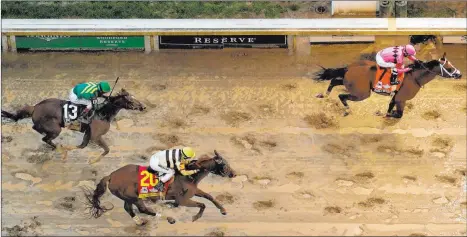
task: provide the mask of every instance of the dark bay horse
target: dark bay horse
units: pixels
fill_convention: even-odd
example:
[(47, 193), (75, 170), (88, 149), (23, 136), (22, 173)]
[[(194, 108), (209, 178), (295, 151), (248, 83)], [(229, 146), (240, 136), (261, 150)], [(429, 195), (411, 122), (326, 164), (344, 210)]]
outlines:
[[(342, 68), (323, 68), (323, 70), (317, 73), (317, 78), (313, 78), (318, 81), (327, 80), (331, 80), (330, 84), (325, 95), (328, 96), (334, 86), (344, 85), (349, 93), (347, 94), (338, 94), (340, 99), (345, 108), (344, 116), (346, 116), (351, 112), (347, 101), (361, 101), (370, 97), (377, 70), (376, 63), (372, 61), (363, 60)], [(437, 60), (421, 63), (415, 63), (408, 66), (414, 70), (407, 72), (400, 88), (393, 97), (389, 105), (386, 116), (387, 117), (402, 118), (406, 101), (414, 98), (421, 88), (432, 80), (437, 76), (448, 78), (460, 79), (462, 75), (446, 58), (446, 52), (443, 57)], [(316, 97), (321, 98), (326, 97), (320, 93)], [(393, 112), (394, 105), (397, 105), (397, 111)]]
[[(84, 132), (84, 136), (81, 145), (70, 148), (61, 147), (64, 151), (63, 161), (67, 158), (67, 154), (66, 150), (85, 148), (91, 140), (105, 150), (94, 162), (98, 161), (110, 151), (108, 146), (101, 136), (108, 132), (110, 128), (110, 123), (121, 109), (138, 110), (142, 111), (145, 110), (145, 106), (126, 91), (123, 88), (117, 95), (111, 96), (105, 101), (101, 107), (97, 109), (93, 118), (89, 125), (83, 123), (84, 129), (79, 132)], [(63, 119), (64, 113), (62, 108), (68, 101), (52, 98), (43, 100), (34, 106), (26, 106), (19, 110), (14, 114), (2, 110), (2, 116), (17, 121), (25, 118), (32, 117), (33, 124), (33, 129), (39, 133), (45, 135), (42, 140), (56, 150), (58, 146), (51, 141), (58, 137), (64, 125)]]
[[(187, 170), (201, 169), (196, 174), (189, 176), (183, 176), (177, 170), (174, 181), (168, 187), (165, 200), (175, 200), (174, 206), (198, 207), (200, 209), (198, 213), (192, 217), (192, 221), (195, 221), (201, 217), (205, 209), (205, 204), (191, 200), (193, 196), (203, 197), (211, 201), (220, 211), (222, 215), (228, 214), (223, 206), (209, 194), (203, 191), (196, 186), (210, 173), (224, 177), (232, 178), (236, 176), (235, 172), (224, 158), (214, 149), (215, 156), (211, 158), (205, 155), (196, 160), (191, 161), (186, 167)], [(141, 220), (133, 211), (132, 206), (135, 205), (140, 212), (149, 215), (154, 216), (157, 214), (152, 210), (144, 205), (143, 199), (138, 198), (138, 190), (139, 178), (138, 174), (139, 166), (137, 165), (129, 164), (115, 171), (101, 179), (94, 191), (88, 188), (84, 190), (91, 216), (98, 219), (106, 210), (111, 210), (100, 205), (100, 199), (108, 188), (112, 194), (124, 201), (124, 208), (138, 226), (145, 224), (148, 220)], [(149, 199), (155, 203), (161, 198), (159, 197), (150, 197)], [(169, 217), (168, 222), (175, 222)]]

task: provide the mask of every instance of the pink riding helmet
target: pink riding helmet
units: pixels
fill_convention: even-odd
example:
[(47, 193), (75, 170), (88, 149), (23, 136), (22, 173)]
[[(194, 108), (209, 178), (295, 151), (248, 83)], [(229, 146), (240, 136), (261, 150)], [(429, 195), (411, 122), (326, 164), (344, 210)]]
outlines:
[(416, 55), (416, 51), (414, 47), (415, 46), (413, 46), (409, 44), (409, 45), (404, 46), (404, 52), (405, 56), (412, 56)]

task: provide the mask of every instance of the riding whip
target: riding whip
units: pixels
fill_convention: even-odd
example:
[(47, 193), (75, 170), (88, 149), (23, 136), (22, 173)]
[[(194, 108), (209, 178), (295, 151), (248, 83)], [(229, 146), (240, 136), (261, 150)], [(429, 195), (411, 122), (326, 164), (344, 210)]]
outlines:
[(116, 82), (115, 80), (114, 86), (113, 86), (111, 91), (109, 95), (109, 97), (110, 97), (119, 79), (119, 77), (117, 77)]

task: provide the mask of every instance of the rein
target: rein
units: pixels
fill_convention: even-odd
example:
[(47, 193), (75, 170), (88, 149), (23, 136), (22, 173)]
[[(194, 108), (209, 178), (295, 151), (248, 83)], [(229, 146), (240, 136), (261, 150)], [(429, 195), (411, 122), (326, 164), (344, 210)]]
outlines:
[[(193, 165), (197, 166), (194, 168), (201, 170), (207, 170), (207, 168), (203, 167), (198, 164), (198, 162), (194, 162)], [(210, 170), (209, 172), (213, 174), (217, 174), (215, 172), (215, 170)], [(220, 171), (221, 175), (225, 175), (225, 172), (222, 170)], [(214, 162), (216, 162), (218, 164), (222, 164), (222, 162), (220, 163), (214, 160)], [(213, 157), (212, 159), (214, 159)]]
[[(458, 71), (453, 65), (449, 63), (450, 66), (455, 69), (453, 73), (449, 73), (445, 67), (444, 66), (447, 62), (448, 64), (448, 60), (443, 60), (446, 61), (442, 64), (440, 63), (440, 67), (441, 76), (443, 76), (443, 72), (447, 74), (452, 77), (452, 75)], [(430, 73), (437, 74), (438, 76), (438, 72), (435, 72), (431, 70), (424, 65), (424, 63), (420, 63), (420, 64), (424, 70), (428, 71)], [(420, 88), (424, 88), (423, 87), (417, 79), (416, 77), (415, 80), (415, 81)], [(437, 60), (440, 62), (442, 60), (441, 59)]]

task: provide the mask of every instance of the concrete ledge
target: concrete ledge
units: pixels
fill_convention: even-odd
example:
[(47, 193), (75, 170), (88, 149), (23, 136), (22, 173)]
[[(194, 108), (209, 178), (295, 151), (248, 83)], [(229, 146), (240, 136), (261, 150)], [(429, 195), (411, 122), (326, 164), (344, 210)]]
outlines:
[(348, 43), (373, 43), (375, 40), (375, 36), (348, 36), (334, 35), (332, 36), (314, 36), (310, 37), (310, 43), (313, 44), (329, 44)]
[(446, 44), (467, 44), (467, 32), (465, 36), (447, 36), (443, 37), (443, 43)]

